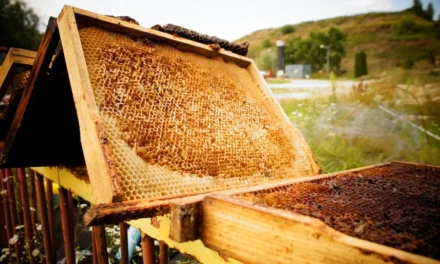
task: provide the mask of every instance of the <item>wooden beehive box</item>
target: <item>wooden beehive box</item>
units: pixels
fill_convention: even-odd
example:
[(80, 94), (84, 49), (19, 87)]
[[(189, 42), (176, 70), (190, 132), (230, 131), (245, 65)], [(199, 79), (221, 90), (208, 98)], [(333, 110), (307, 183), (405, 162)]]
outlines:
[(440, 167), (394, 162), (325, 175), (293, 180), (289, 183), (263, 185), (241, 193), (219, 194), (206, 197), (201, 203), (203, 224), (200, 237), (205, 245), (225, 255), (247, 263), (440, 263), (439, 245), (440, 225), (439, 217)]
[[(101, 206), (90, 212), (88, 220), (98, 219), (108, 221), (100, 214), (105, 211), (110, 215), (116, 215), (113, 221), (155, 215), (174, 199), (230, 189), (235, 189), (277, 180), (318, 174), (320, 169), (302, 136), (291, 124), (282, 109), (272, 96), (253, 61), (235, 53), (123, 21), (112, 17), (100, 15), (65, 5), (56, 21), (51, 20), (36, 57), (29, 80), (16, 114), (3, 151), (3, 166), (86, 166), (95, 204)], [(54, 54), (58, 43), (63, 52)]]

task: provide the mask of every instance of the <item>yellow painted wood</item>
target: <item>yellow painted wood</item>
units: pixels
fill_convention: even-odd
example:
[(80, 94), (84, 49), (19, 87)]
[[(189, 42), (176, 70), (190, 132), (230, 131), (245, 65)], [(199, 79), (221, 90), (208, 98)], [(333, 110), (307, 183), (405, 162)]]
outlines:
[(34, 167), (30, 168), (46, 178), (51, 180), (55, 183), (67, 189), (69, 189), (76, 195), (94, 204), (94, 198), (92, 192), (92, 188), (89, 182), (87, 182), (83, 179), (77, 177), (66, 169), (57, 167)]
[(181, 252), (185, 254), (190, 255), (195, 258), (199, 261), (203, 263), (210, 264), (238, 264), (242, 262), (236, 260), (232, 258), (227, 258), (226, 256), (222, 256), (217, 252), (205, 247), (201, 240), (192, 241), (183, 243), (179, 243), (169, 238), (170, 226), (171, 222), (169, 216), (161, 216), (156, 218), (158, 221), (159, 225), (158, 229), (151, 224), (151, 219), (147, 218), (130, 221), (127, 223), (139, 229), (146, 234), (151, 237), (155, 239), (160, 241), (164, 241), (169, 247), (174, 248)]

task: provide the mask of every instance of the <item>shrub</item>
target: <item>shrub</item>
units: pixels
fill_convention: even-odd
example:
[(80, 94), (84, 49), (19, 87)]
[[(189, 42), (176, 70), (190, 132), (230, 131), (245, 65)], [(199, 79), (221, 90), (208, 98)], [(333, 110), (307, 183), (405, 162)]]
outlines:
[(392, 27), (392, 30), (394, 34), (399, 35), (405, 35), (412, 34), (417, 32), (417, 26), (414, 20), (409, 17), (405, 17), (399, 21), (395, 22)]
[(286, 25), (282, 27), (281, 30), (282, 34), (289, 34), (295, 32), (295, 27), (292, 25)]
[(272, 45), (272, 43), (267, 39), (266, 38), (263, 42), (263, 48), (270, 48)]
[(404, 61), (402, 66), (403, 66), (404, 69), (409, 69), (413, 68), (414, 64), (414, 62), (413, 58), (410, 57), (408, 58)]

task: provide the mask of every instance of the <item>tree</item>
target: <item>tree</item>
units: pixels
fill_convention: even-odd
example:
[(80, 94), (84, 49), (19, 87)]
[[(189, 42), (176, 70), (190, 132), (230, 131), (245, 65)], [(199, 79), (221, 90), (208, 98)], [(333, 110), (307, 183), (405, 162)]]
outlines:
[(413, 5), (409, 10), (415, 14), (421, 17), (424, 17), (424, 13), (423, 6), (420, 0), (413, 0)]
[(295, 31), (295, 27), (292, 25), (286, 25), (282, 27), (281, 26), (281, 30), (282, 34), (289, 34), (294, 32)]
[(428, 20), (432, 21), (434, 17), (434, 9), (432, 3), (429, 3), (427, 9), (424, 13), (425, 13), (425, 18)]
[(364, 51), (360, 51), (355, 54), (355, 70), (354, 68), (355, 76), (356, 78), (368, 74), (367, 65), (366, 53)]
[(311, 64), (313, 70), (320, 70), (326, 62), (326, 50), (319, 47), (322, 45), (329, 47), (330, 55), (329, 53), (330, 70), (334, 70), (335, 72), (339, 72), (342, 59), (345, 54), (345, 50), (344, 43), (346, 39), (346, 35), (337, 28), (332, 27), (326, 32), (311, 32), (310, 37), (306, 39), (297, 38), (293, 38), (286, 41), (285, 54), (285, 59), (286, 63)]
[(271, 40), (265, 39), (263, 42), (263, 48), (270, 48), (272, 45), (273, 44), (269, 41)]
[(0, 0), (0, 29), (1, 35), (0, 42), (0, 46), (15, 47), (33, 50), (37, 49), (41, 40), (42, 34), (38, 31), (38, 26), (40, 22), (38, 15), (36, 15), (32, 9), (27, 7), (25, 3), (20, 1), (4, 0)]
[(255, 61), (257, 65), (260, 70), (275, 70), (274, 67), (276, 67), (276, 55), (270, 50), (264, 50), (260, 52), (260, 56)]

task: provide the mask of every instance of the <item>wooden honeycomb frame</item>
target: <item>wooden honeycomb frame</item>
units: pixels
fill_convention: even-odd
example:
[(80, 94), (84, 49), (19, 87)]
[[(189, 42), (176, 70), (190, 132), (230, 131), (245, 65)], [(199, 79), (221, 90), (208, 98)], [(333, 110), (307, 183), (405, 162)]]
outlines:
[[(246, 67), (253, 77), (266, 93), (270, 93), (265, 87), (252, 60), (224, 50), (214, 51), (209, 46), (153, 30), (145, 28), (109, 17), (96, 14), (75, 8), (66, 6), (58, 18), (58, 27), (66, 61), (74, 99), (80, 125), (83, 151), (89, 175), (94, 175), (90, 179), (92, 186), (98, 186), (94, 192), (97, 197), (95, 200), (99, 203), (109, 203), (121, 201), (121, 191), (116, 174), (114, 164), (114, 158), (106, 137), (106, 132), (95, 101), (84, 57), (77, 54), (82, 54), (81, 42), (77, 25), (98, 26), (105, 29), (126, 34), (133, 37), (146, 37), (152, 40), (157, 40), (184, 51), (188, 51), (206, 56), (219, 56), (234, 62), (242, 67)], [(318, 173), (319, 168), (309, 149), (308, 157), (312, 164), (312, 174)], [(273, 105), (277, 107), (280, 112), (285, 113), (273, 99)], [(284, 115), (287, 124), (289, 122), (287, 116)], [(175, 198), (174, 195), (168, 198)]]
[[(440, 261), (379, 244), (346, 235), (333, 229), (318, 219), (260, 205), (235, 197), (236, 193), (224, 193), (206, 196), (199, 205), (202, 209), (200, 216), (203, 227), (200, 232), (200, 237), (205, 246), (223, 254), (246, 263), (354, 263), (383, 263), (387, 262), (400, 263), (440, 263)], [(278, 185), (264, 185), (254, 188), (250, 192), (262, 191), (270, 189), (321, 178), (329, 178), (352, 172), (359, 172), (378, 167), (388, 166), (392, 164), (402, 164), (406, 166), (440, 167), (402, 162), (394, 162), (376, 165), (309, 178), (291, 180), (290, 183)]]
[[(79, 29), (85, 26), (96, 26), (114, 32), (122, 33), (131, 37), (146, 38), (163, 43), (179, 50), (198, 54), (208, 57), (218, 56), (226, 61), (231, 61), (248, 71), (263, 93), (267, 95), (268, 101), (283, 117), (285, 123), (289, 130), (294, 129), (281, 107), (271, 96), (271, 91), (267, 88), (254, 63), (251, 59), (223, 50), (217, 50), (203, 44), (136, 25), (111, 17), (100, 15), (69, 6), (65, 6), (56, 21), (50, 20), (45, 36), (36, 56), (28, 85), (25, 90), (3, 151), (4, 159), (4, 166), (28, 166), (32, 167), (65, 165), (76, 166), (86, 165), (92, 190), (93, 202), (96, 206), (89, 213), (86, 218), (87, 223), (97, 224), (104, 221), (112, 222), (141, 217), (146, 217), (169, 211), (169, 204), (178, 199), (188, 196), (200, 195), (209, 191), (202, 191), (198, 193), (185, 193), (160, 197), (160, 200), (154, 198), (142, 200), (122, 202), (122, 193), (114, 167), (114, 158), (106, 134), (103, 121), (95, 101), (79, 33)], [(23, 124), (29, 123), (32, 118), (25, 116), (39, 108), (30, 104), (39, 93), (56, 100), (53, 96), (47, 93), (41, 92), (44, 88), (44, 76), (49, 68), (59, 42), (62, 46), (73, 98), (67, 105), (73, 104), (77, 117), (69, 123), (78, 123), (80, 132), (72, 131), (64, 138), (57, 139), (58, 144), (65, 142), (73, 142), (75, 149), (79, 148), (82, 152), (76, 151), (71, 164), (63, 164), (63, 160), (57, 158), (61, 146), (53, 146), (53, 151), (46, 155), (47, 161), (37, 159), (42, 156), (35, 153), (29, 156), (38, 160), (29, 161), (11, 154), (21, 151), (25, 152), (24, 147), (31, 136), (23, 131)], [(318, 174), (320, 169), (313, 155), (304, 140), (299, 133), (295, 132), (306, 150), (305, 154), (310, 163), (310, 175)], [(48, 142), (49, 145), (58, 145), (53, 142)]]
[(0, 67), (0, 99), (4, 99), (3, 98), (7, 91), (8, 87), (12, 81), (14, 76), (19, 68), (22, 67), (29, 69), (31, 68), (34, 62), (36, 56), (36, 52), (28, 50), (16, 48), (10, 48), (7, 54), (3, 63)]

